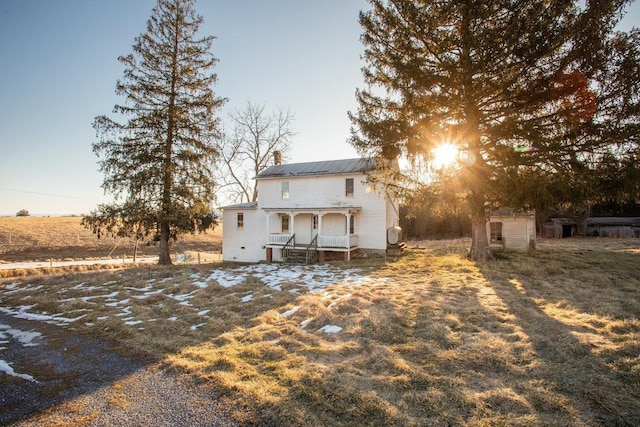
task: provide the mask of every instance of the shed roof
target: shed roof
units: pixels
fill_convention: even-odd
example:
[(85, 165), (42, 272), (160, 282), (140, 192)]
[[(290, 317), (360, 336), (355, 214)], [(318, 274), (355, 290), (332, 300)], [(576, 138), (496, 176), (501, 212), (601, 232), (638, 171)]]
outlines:
[(515, 210), (511, 208), (501, 208), (492, 212), (489, 216), (519, 216), (526, 217), (535, 216), (535, 210)]
[(271, 166), (256, 176), (256, 179), (283, 177), (289, 177), (310, 176), (340, 174), (361, 173), (375, 170), (375, 159), (369, 158), (356, 158), (354, 159), (347, 159), (300, 163), (277, 165)]

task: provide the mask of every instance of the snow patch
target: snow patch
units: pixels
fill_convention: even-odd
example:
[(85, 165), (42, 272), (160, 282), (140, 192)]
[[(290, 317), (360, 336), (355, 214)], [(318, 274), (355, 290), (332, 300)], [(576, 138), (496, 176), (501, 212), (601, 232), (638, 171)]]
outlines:
[(337, 333), (341, 332), (343, 328), (335, 325), (326, 325), (321, 328), (320, 327), (320, 331), (331, 334), (332, 333)]
[(205, 281), (195, 281), (191, 283), (193, 284), (193, 285), (198, 287), (202, 289), (206, 288), (208, 287), (208, 283)]
[(296, 307), (281, 314), (282, 317), (289, 317), (297, 312), (300, 308), (301, 307), (297, 306)]
[(5, 361), (0, 359), (0, 372), (3, 372), (11, 376), (22, 378), (29, 381), (36, 382), (37, 382), (31, 375), (16, 373), (9, 363)]
[[(34, 340), (42, 337), (42, 334), (38, 332), (28, 331), (23, 331), (16, 329), (14, 329), (7, 325), (0, 324), (0, 339), (4, 340), (9, 337), (6, 336), (9, 335), (21, 343), (24, 347), (31, 346), (37, 346), (38, 344), (33, 342)], [(1, 341), (7, 343), (9, 341)]]

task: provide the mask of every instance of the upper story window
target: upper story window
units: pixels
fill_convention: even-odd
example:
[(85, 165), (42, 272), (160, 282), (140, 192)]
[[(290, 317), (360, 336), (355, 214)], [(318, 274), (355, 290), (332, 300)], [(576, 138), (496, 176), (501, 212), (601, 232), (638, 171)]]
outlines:
[(345, 196), (348, 197), (353, 197), (354, 195), (354, 178), (346, 178), (345, 184), (346, 184), (345, 192)]
[(282, 199), (289, 199), (289, 182), (282, 182), (281, 185), (281, 189)]
[(502, 229), (502, 222), (490, 222), (490, 241), (494, 242), (495, 241), (501, 241), (503, 240)]
[(242, 213), (237, 213), (237, 228), (238, 230), (242, 230), (244, 227), (244, 214)]

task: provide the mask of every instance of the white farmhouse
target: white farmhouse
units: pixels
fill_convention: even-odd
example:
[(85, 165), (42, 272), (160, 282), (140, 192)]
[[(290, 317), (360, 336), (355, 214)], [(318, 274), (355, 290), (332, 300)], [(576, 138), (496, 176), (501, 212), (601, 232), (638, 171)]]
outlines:
[(223, 207), (223, 260), (228, 261), (250, 262), (267, 261), (282, 261), (289, 257), (302, 257), (309, 261), (318, 259), (322, 262), (330, 252), (340, 252), (345, 260), (350, 260), (354, 250), (385, 253), (387, 246), (387, 230), (398, 225), (398, 204), (388, 196), (383, 188), (370, 183), (366, 175), (375, 171), (375, 159), (351, 159), (290, 164), (280, 164), (278, 152), (275, 164), (256, 176), (258, 191), (258, 201)]

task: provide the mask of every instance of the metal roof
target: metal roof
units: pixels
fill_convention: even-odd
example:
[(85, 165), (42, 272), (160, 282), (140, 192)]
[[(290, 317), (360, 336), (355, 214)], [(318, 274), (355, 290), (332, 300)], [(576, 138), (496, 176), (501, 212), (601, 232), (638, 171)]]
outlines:
[(257, 208), (257, 202), (253, 201), (255, 202), (250, 202), (232, 205), (231, 205), (220, 207), (220, 209), (248, 209), (253, 209)]
[(277, 165), (271, 166), (259, 174), (254, 178), (258, 179), (281, 177), (293, 177), (357, 173), (361, 173), (375, 170), (375, 159), (367, 158), (357, 158), (355, 159), (350, 159), (323, 161)]

